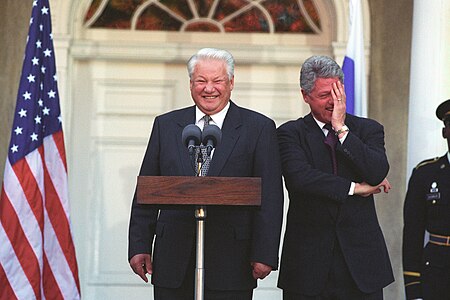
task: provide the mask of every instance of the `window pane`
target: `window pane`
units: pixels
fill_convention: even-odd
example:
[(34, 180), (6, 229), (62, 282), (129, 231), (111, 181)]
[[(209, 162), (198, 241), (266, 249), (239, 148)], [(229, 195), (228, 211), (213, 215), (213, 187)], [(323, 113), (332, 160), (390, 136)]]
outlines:
[(261, 11), (256, 9), (252, 9), (234, 18), (229, 22), (225, 22), (225, 28), (226, 32), (269, 32), (269, 28), (268, 21), (264, 15), (262, 15)]
[(275, 24), (275, 32), (285, 32), (301, 33), (299, 32), (309, 33), (313, 32), (312, 28), (308, 25), (305, 19), (301, 13), (300, 9), (296, 0), (281, 0), (277, 1), (267, 1), (263, 3), (263, 6), (269, 11), (273, 21)]
[(174, 18), (165, 11), (159, 8), (154, 5), (150, 5), (142, 14), (138, 20), (136, 25), (136, 29), (145, 30), (155, 30), (174, 31), (178, 31), (180, 28), (182, 23)]
[[(198, 11), (198, 15), (201, 17), (207, 17), (214, 1), (215, 0), (196, 0), (192, 2), (194, 2)], [(205, 30), (201, 30), (199, 31), (203, 31)]]

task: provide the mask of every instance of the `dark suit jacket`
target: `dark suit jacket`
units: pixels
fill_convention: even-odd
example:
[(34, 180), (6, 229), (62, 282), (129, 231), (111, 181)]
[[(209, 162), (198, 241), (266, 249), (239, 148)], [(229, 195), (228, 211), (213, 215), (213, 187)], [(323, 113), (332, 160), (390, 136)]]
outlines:
[[(424, 161), (416, 166), (410, 178), (404, 204), (404, 220), (402, 254), (406, 299), (415, 299), (419, 298), (430, 299), (445, 299), (448, 295), (448, 284), (440, 286), (429, 274), (435, 272), (441, 274), (439, 270), (450, 270), (450, 247), (427, 243), (424, 248), (425, 232), (442, 236), (450, 236), (450, 166), (447, 154), (441, 157)], [(446, 290), (445, 295), (439, 294)], [(443, 279), (446, 276), (440, 275)], [(441, 283), (446, 282), (442, 279)]]
[(309, 295), (317, 295), (324, 290), (332, 260), (333, 246), (340, 246), (351, 273), (359, 289), (367, 293), (380, 289), (393, 281), (393, 275), (384, 239), (377, 219), (373, 197), (347, 196), (352, 182), (366, 182), (372, 185), (377, 185), (386, 177), (389, 167), (384, 147), (384, 136), (383, 127), (375, 121), (348, 115), (345, 123), (351, 129), (342, 145), (338, 141), (337, 150), (338, 177), (332, 174), (332, 163), (329, 151), (324, 142), (324, 135), (310, 113), (303, 118), (288, 122), (278, 128), (278, 134), (283, 173), (290, 200), (278, 287), (294, 292)]
[[(232, 102), (222, 125), (222, 142), (216, 147), (207, 176), (244, 177), (262, 177), (262, 204), (260, 208), (236, 207), (208, 207), (205, 225), (205, 286), (210, 289), (225, 290), (237, 290), (256, 288), (256, 282), (253, 278), (250, 262), (262, 262), (277, 269), (283, 205), (281, 170), (275, 125), (273, 121), (258, 113), (239, 107)], [(156, 236), (153, 254), (153, 270), (152, 283), (158, 286), (173, 288), (180, 286), (186, 273), (189, 260), (195, 252), (195, 221), (193, 209), (162, 209), (158, 217), (158, 210), (144, 205), (137, 205), (134, 196), (132, 207), (129, 231), (129, 259), (139, 253), (151, 253), (153, 237)], [(164, 176), (195, 176), (187, 149), (182, 142), (182, 131), (186, 125), (195, 123), (195, 105), (159, 116), (155, 120), (147, 149), (139, 175)]]

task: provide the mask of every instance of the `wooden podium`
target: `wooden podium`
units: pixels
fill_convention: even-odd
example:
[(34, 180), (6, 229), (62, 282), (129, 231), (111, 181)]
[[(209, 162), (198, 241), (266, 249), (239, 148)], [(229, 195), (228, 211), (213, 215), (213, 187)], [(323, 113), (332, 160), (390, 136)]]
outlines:
[(196, 265), (195, 284), (195, 300), (204, 300), (204, 236), (205, 226), (204, 222), (207, 216), (206, 207), (209, 205), (240, 206), (261, 206), (261, 178), (253, 177), (220, 177), (198, 176), (139, 176), (137, 182), (137, 203), (154, 205), (159, 208), (170, 209), (170, 206), (189, 205), (193, 207), (197, 225)]

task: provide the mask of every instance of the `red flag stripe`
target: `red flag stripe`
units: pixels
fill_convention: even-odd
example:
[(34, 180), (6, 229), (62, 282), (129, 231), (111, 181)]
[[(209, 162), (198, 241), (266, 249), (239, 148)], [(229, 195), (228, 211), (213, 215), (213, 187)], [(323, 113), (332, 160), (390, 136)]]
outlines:
[(64, 136), (62, 131), (59, 131), (55, 133), (54, 132), (53, 137), (54, 141), (58, 150), (58, 152), (63, 163), (65, 170), (66, 175), (67, 173), (67, 164), (65, 151)]
[(43, 284), (44, 296), (47, 299), (76, 299), (76, 297), (64, 297), (58, 284), (58, 283), (53, 275), (53, 274), (46, 256), (44, 256)]
[(3, 268), (2, 267), (0, 263), (0, 286), (2, 287), (0, 290), (0, 299), (5, 299), (12, 300), (17, 299), (17, 297), (14, 292), (14, 291), (11, 287)]
[[(39, 227), (41, 232), (43, 232), (44, 225), (43, 206), (43, 197), (42, 199), (43, 192), (40, 188), (37, 180), (42, 179), (42, 173), (37, 172), (31, 169), (29, 163), (33, 164), (37, 163), (36, 160), (38, 160), (41, 164), (41, 160), (35, 155), (38, 154), (36, 150), (27, 155), (27, 159), (24, 159), (17, 162), (12, 168), (16, 176), (27, 201), (34, 215)], [(17, 214), (21, 217), (21, 212)], [(36, 170), (36, 167), (32, 168)]]

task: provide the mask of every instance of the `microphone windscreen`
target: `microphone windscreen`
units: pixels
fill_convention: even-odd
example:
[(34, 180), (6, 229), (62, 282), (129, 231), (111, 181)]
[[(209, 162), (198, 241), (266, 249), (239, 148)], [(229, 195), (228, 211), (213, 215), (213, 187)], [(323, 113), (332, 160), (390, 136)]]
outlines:
[(202, 141), (203, 145), (207, 145), (209, 141), (212, 141), (213, 145), (212, 144), (213, 148), (217, 146), (220, 142), (222, 137), (222, 133), (219, 127), (215, 125), (211, 124), (205, 127), (204, 128), (202, 134)]
[(193, 141), (195, 146), (196, 145), (200, 145), (200, 144), (202, 133), (199, 127), (194, 124), (189, 124), (183, 129), (182, 136), (182, 142), (185, 146), (189, 146), (190, 142)]

